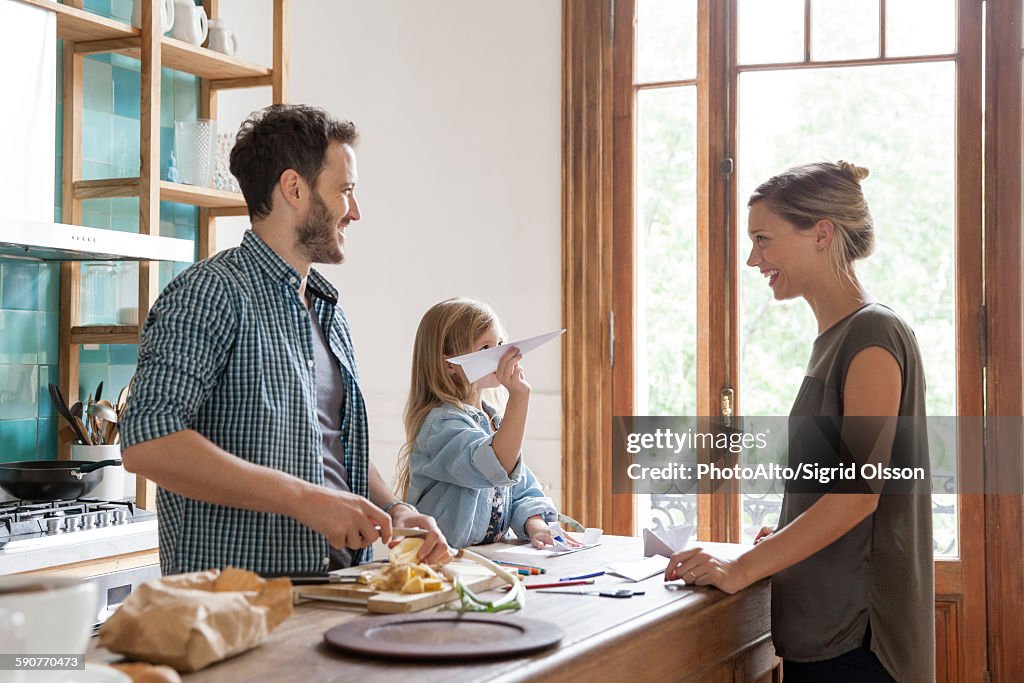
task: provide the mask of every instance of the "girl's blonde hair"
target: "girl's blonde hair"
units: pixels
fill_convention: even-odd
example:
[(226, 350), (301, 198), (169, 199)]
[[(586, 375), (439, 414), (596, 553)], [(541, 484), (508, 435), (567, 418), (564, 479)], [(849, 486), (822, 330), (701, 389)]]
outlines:
[(748, 207), (761, 200), (766, 200), (777, 215), (801, 229), (809, 229), (825, 218), (830, 220), (835, 227), (829, 254), (830, 265), (837, 277), (845, 279), (854, 285), (852, 271), (853, 261), (869, 256), (874, 248), (874, 229), (872, 216), (861, 188), (861, 181), (869, 176), (869, 170), (846, 161), (809, 163), (791, 168), (759, 185), (748, 199)]
[(497, 327), (501, 336), (500, 323), (494, 311), (486, 304), (467, 298), (452, 298), (433, 305), (423, 316), (416, 331), (413, 353), (410, 388), (404, 414), (406, 441), (399, 454), (397, 483), (400, 495), (404, 498), (410, 482), (409, 459), (416, 438), (428, 413), (434, 408), (445, 403), (463, 405), (471, 399), (472, 387), (462, 373), (450, 373), (445, 359), (473, 351), (474, 343), (493, 326)]

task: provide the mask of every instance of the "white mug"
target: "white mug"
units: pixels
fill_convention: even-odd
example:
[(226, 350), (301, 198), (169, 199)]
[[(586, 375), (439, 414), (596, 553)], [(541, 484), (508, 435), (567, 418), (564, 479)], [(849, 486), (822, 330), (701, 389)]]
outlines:
[[(7, 652), (22, 652), (25, 648), (25, 615), (20, 611), (0, 606), (0, 640)], [(25, 683), (26, 677), (26, 671), (13, 670), (6, 672), (7, 678), (0, 677), (6, 683)]]
[[(8, 614), (21, 613), (20, 625), (15, 634), (20, 642), (2, 644), (6, 654), (84, 655), (87, 648), (92, 626), (97, 621), (98, 589), (94, 582), (67, 577), (28, 575), (0, 576), (0, 601)], [(34, 682), (61, 683), (69, 679), (68, 671), (37, 671), (26, 672), (25, 680)]]
[[(165, 33), (171, 30), (174, 23), (175, 13), (174, 0), (161, 0), (160, 7), (160, 20), (161, 34)], [(131, 25), (137, 28), (141, 28), (142, 24), (141, 18), (142, 8), (142, 3), (151, 1), (149, 0), (134, 0), (131, 19)]]
[(222, 19), (209, 19), (209, 36), (207, 46), (210, 49), (224, 54), (230, 56), (234, 56), (237, 51), (237, 39), (233, 32), (225, 26)]
[(208, 19), (204, 7), (195, 6), (191, 0), (174, 0), (175, 4), (174, 20), (172, 30), (172, 36), (177, 39), (196, 46), (200, 45), (206, 40), (208, 32)]

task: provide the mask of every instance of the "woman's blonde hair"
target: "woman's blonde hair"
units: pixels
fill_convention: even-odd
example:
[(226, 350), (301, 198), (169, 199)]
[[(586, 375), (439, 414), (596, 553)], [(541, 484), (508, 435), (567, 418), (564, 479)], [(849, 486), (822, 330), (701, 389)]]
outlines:
[(501, 327), (495, 311), (485, 304), (468, 298), (452, 298), (434, 305), (423, 315), (417, 330), (414, 343), (410, 388), (404, 414), (406, 441), (400, 452), (398, 462), (398, 491), (404, 498), (410, 482), (409, 459), (416, 438), (427, 414), (434, 408), (445, 403), (460, 405), (467, 403), (471, 399), (472, 387), (462, 373), (450, 373), (445, 359), (473, 351), (474, 343), (493, 326)]
[(830, 264), (837, 277), (845, 278), (853, 285), (852, 272), (853, 261), (870, 256), (874, 248), (874, 229), (872, 216), (861, 188), (861, 181), (869, 176), (869, 170), (846, 161), (809, 163), (791, 168), (759, 185), (748, 199), (748, 207), (762, 200), (767, 201), (775, 213), (798, 228), (809, 229), (825, 218), (834, 224), (833, 238), (829, 253)]

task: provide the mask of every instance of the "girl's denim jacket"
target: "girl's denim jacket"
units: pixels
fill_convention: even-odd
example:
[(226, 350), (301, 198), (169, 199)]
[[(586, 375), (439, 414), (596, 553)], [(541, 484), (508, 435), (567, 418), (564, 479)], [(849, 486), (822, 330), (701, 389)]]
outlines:
[[(507, 473), (498, 460), (492, 446), (494, 435), (488, 414), (469, 406), (458, 407), (445, 404), (430, 411), (422, 424), (409, 457), (410, 483), (406, 498), (422, 512), (434, 517), (451, 547), (460, 548), (480, 543), (484, 539), (490, 519), (495, 488), (503, 488), (504, 510), (503, 519), (510, 519), (512, 529), (520, 539), (529, 539), (524, 527), (527, 519), (539, 514), (547, 521), (555, 521), (557, 514), (551, 499), (543, 495), (537, 479), (525, 464), (521, 454), (511, 474)], [(485, 403), (485, 410), (493, 412)]]

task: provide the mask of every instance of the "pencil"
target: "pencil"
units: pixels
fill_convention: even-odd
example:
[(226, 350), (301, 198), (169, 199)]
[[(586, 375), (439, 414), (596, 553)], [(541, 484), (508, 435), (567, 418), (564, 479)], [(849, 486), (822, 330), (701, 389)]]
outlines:
[(496, 564), (504, 566), (511, 567), (518, 569), (522, 569), (533, 570), (533, 573), (543, 574), (547, 572), (545, 568), (529, 565), (497, 560), (493, 560)]

